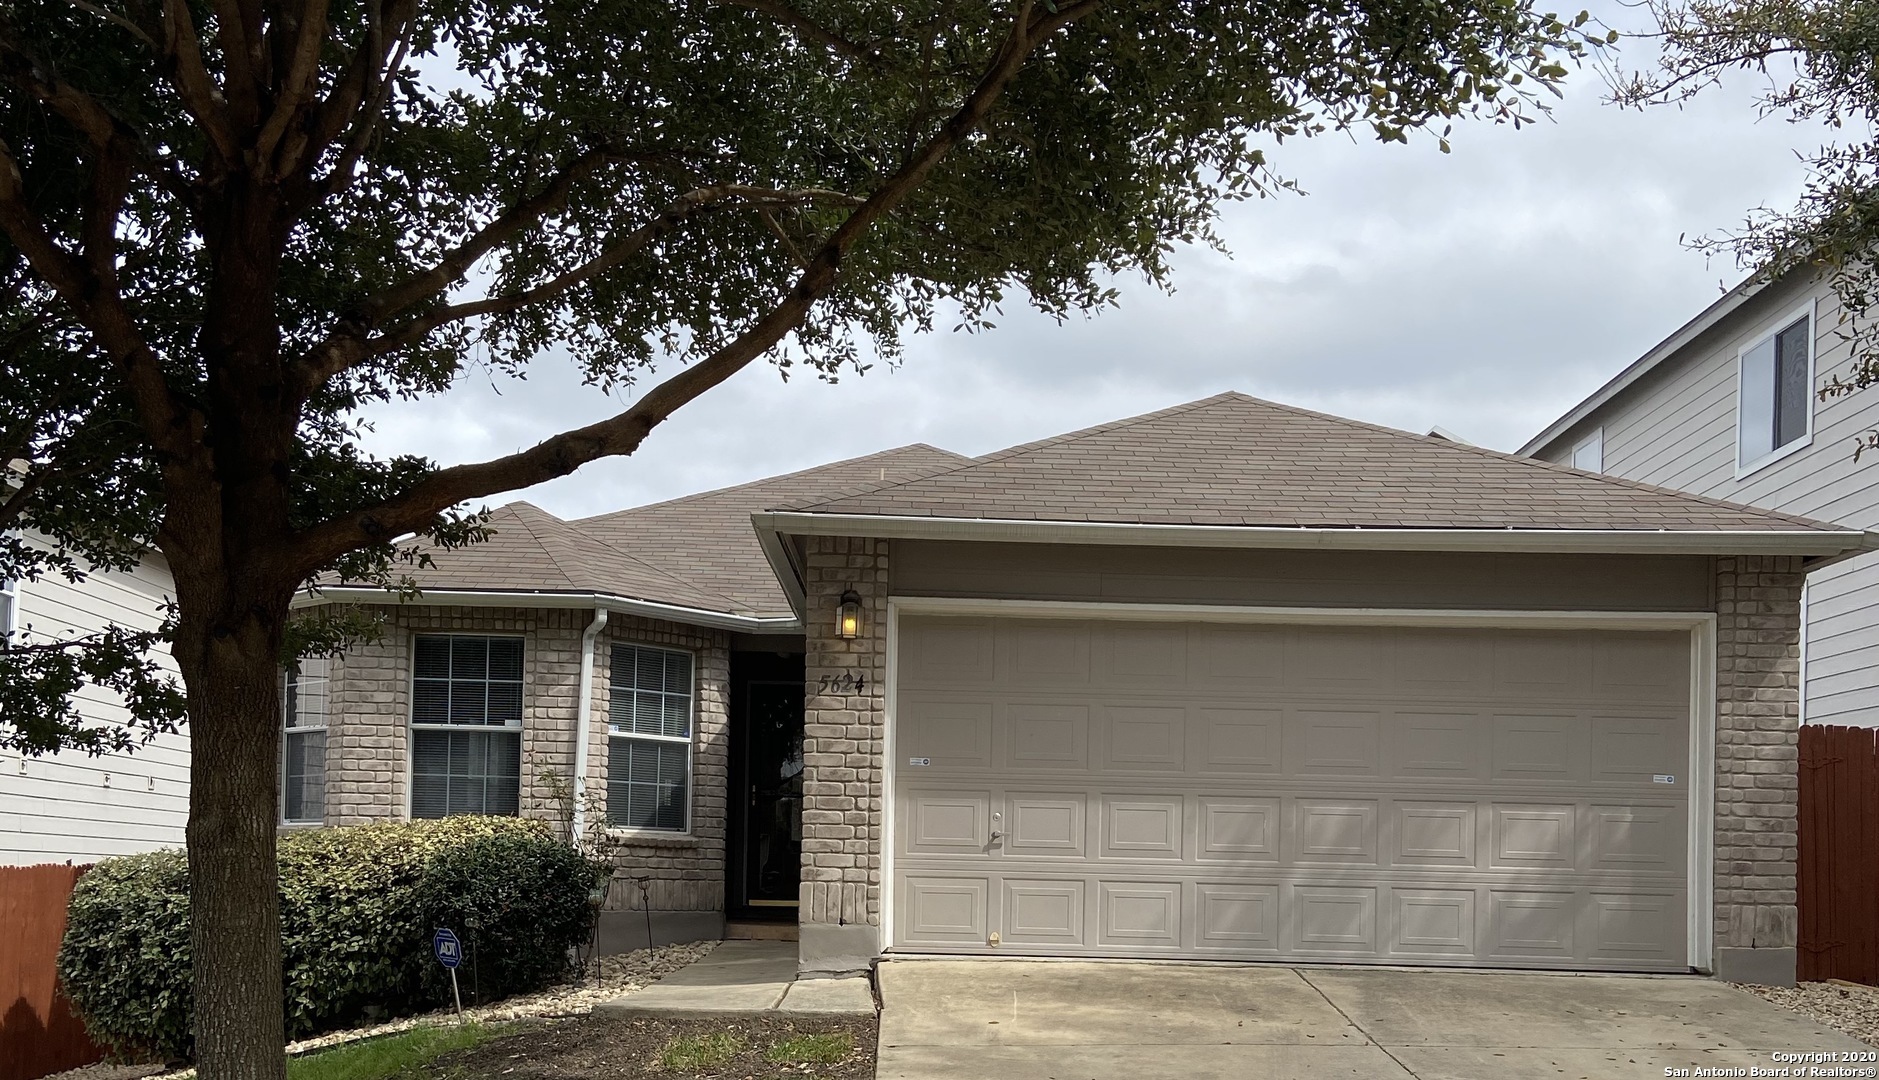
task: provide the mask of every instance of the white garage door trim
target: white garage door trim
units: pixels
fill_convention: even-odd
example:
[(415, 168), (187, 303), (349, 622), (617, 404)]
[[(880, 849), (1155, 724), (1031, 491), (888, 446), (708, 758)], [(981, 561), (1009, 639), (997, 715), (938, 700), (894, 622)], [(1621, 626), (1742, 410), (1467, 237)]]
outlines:
[(933, 615), (1385, 627), (1392, 626), (1543, 629), (1682, 630), (1690, 635), (1689, 837), (1687, 857), (1688, 955), (1690, 966), (1703, 973), (1713, 971), (1713, 786), (1714, 768), (1716, 615), (1712, 613), (1274, 607), (916, 597), (892, 597), (888, 600), (886, 694), (881, 844), (881, 941), (894, 941), (894, 875), (896, 723), (900, 616)]

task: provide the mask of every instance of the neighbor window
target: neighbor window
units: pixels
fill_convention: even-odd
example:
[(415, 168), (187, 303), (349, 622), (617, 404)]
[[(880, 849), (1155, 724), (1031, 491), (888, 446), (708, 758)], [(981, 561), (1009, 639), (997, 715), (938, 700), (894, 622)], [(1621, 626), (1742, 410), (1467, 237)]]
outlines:
[(632, 829), (684, 832), (688, 827), (693, 695), (693, 657), (686, 652), (618, 643), (612, 648), (607, 803), (609, 824)]
[(1804, 315), (1743, 350), (1739, 362), (1738, 433), (1738, 467), (1747, 467), (1784, 448), (1796, 444), (1810, 433), (1812, 405), (1812, 380), (1810, 318)]
[(435, 818), (459, 814), (515, 815), (518, 811), (523, 690), (523, 643), (520, 638), (460, 635), (418, 635), (414, 644), (411, 733), (411, 813), (414, 818)]
[(15, 581), (0, 577), (0, 642), (17, 630), (18, 589)]
[(1603, 431), (1599, 428), (1575, 445), (1572, 454), (1571, 464), (1573, 468), (1591, 472), (1601, 472), (1603, 467), (1602, 447)]
[(319, 823), (324, 819), (325, 757), (329, 708), (330, 659), (303, 658), (283, 673), (282, 704), (283, 717), (281, 818), (288, 823)]

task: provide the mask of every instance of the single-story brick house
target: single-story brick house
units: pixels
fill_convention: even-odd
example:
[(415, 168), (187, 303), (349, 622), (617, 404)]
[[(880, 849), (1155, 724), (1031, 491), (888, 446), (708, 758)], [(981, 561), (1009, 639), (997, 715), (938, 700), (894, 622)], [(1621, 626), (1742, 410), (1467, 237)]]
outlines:
[[(715, 936), (729, 917), (797, 922), (805, 971), (854, 970), (885, 952), (1246, 959), (1590, 970), (1691, 971), (1782, 983), (1795, 972), (1798, 596), (1806, 570), (1878, 546), (1873, 535), (1228, 394), (972, 459), (922, 445), (583, 521), (564, 522), (523, 503), (499, 510), (490, 543), (438, 555), (419, 603), (387, 606), (383, 640), (290, 675), (283, 818), (328, 825), (457, 812), (546, 813), (549, 770), (578, 776), (623, 846), (608, 932), (624, 945), (650, 905), (654, 937)], [(385, 594), (334, 588), (307, 602), (377, 603)]]

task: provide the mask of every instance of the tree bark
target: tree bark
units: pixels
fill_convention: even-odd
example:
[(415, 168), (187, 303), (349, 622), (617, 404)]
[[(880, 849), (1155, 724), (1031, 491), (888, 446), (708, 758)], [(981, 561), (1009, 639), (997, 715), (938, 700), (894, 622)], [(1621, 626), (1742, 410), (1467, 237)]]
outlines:
[[(207, 618), (185, 611), (179, 621), (175, 653), (188, 693), (191, 746), (191, 793), (188, 826), (195, 1045), (200, 1076), (217, 1080), (285, 1080), (282, 964), (279, 931), (279, 899), (275, 859), (280, 701), (279, 647), (288, 603), (282, 600), (215, 605), (233, 618)], [(178, 588), (185, 603), (194, 589)]]

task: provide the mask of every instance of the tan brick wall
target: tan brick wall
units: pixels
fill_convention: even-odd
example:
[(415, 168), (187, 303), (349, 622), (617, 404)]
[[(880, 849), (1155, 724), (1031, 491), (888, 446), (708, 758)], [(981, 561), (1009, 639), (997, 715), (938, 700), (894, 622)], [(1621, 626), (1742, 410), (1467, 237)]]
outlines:
[(1798, 803), (1798, 746), (1802, 569), (1799, 558), (1788, 556), (1743, 556), (1717, 559), (1716, 594), (1718, 621), (1714, 867), (1716, 943), (1719, 948), (1793, 948), (1796, 944), (1796, 880)]
[[(882, 889), (881, 864), (882, 841), (889, 541), (863, 538), (811, 537), (805, 552), (806, 683), (804, 832), (800, 919), (804, 923), (880, 926)], [(832, 626), (841, 593), (851, 588), (863, 599), (861, 636), (850, 642), (835, 637)]]
[[(557, 812), (539, 776), (549, 768), (572, 774), (582, 632), (592, 618), (591, 610), (466, 608), (421, 605), (383, 608), (387, 631), (378, 641), (353, 648), (334, 664), (327, 757), (326, 824), (348, 825), (406, 817), (411, 639), (418, 633), (514, 634), (524, 637), (524, 709), (522, 739), (521, 813), (551, 819)], [(619, 869), (608, 906), (639, 908), (642, 894), (632, 878), (648, 879), (650, 905), (656, 910), (721, 910), (723, 906), (729, 675), (728, 639), (724, 632), (614, 614), (596, 655), (588, 783), (604, 810), (611, 642), (630, 641), (682, 649), (695, 653), (694, 756), (690, 836), (636, 840), (619, 849)]]

